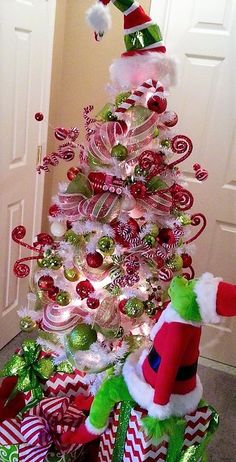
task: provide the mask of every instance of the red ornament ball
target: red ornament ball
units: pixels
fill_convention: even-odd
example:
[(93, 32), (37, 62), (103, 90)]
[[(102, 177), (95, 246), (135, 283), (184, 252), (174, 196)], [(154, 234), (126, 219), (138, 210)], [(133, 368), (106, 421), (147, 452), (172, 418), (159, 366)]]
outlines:
[(55, 301), (56, 301), (57, 296), (59, 292), (59, 288), (57, 287), (52, 287), (52, 289), (51, 287), (49, 291), (48, 289), (47, 295), (50, 300)]
[(146, 195), (147, 190), (145, 185), (141, 182), (137, 182), (133, 184), (132, 184), (130, 188), (130, 191), (134, 198), (144, 198)]
[(99, 307), (100, 303), (98, 299), (92, 297), (88, 297), (86, 302), (88, 307), (91, 309), (95, 309)]
[(99, 252), (95, 251), (94, 253), (89, 253), (86, 258), (87, 263), (89, 267), (93, 268), (97, 268), (101, 266), (103, 263), (103, 257)]
[(78, 295), (79, 295), (81, 299), (84, 299), (88, 297), (90, 293), (94, 292), (94, 288), (90, 281), (86, 279), (86, 280), (79, 282), (76, 287), (76, 291)]
[(39, 112), (38, 111), (35, 115), (35, 120), (40, 121), (41, 121), (45, 118), (44, 117), (43, 113)]
[(188, 254), (185, 253), (181, 254), (181, 255), (183, 262), (183, 268), (187, 268), (191, 266), (192, 262), (192, 257)]
[(66, 139), (68, 135), (68, 130), (62, 127), (59, 127), (55, 129), (54, 134), (55, 138), (60, 141), (66, 140)]
[(54, 286), (54, 280), (51, 276), (47, 275), (43, 276), (41, 276), (38, 281), (38, 285), (41, 290), (46, 291), (47, 291), (53, 288)]
[(162, 228), (164, 229), (161, 229), (157, 238), (160, 243), (166, 245), (170, 246), (175, 244), (176, 240), (174, 233), (171, 229), (167, 228)]
[(67, 172), (67, 178), (71, 181), (75, 179), (79, 172), (80, 174), (81, 170), (79, 168), (75, 167), (71, 167)]
[(126, 314), (125, 307), (126, 304), (128, 300), (126, 299), (124, 299), (120, 301), (118, 307), (120, 311), (122, 314)]
[(61, 214), (61, 210), (59, 206), (56, 204), (52, 204), (49, 209), (49, 215), (52, 217), (56, 217), (60, 215)]
[(164, 113), (167, 107), (167, 102), (166, 98), (161, 98), (160, 96), (154, 95), (148, 100), (147, 105), (148, 109), (159, 114)]

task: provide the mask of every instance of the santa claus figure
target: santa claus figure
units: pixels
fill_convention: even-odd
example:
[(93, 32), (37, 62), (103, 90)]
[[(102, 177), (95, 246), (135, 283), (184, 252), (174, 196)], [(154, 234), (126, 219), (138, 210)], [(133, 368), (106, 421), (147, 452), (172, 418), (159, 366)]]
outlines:
[[(222, 316), (236, 316), (236, 286), (225, 282), (209, 273), (205, 273), (198, 279), (189, 280), (179, 275), (172, 280), (169, 290), (170, 302), (153, 328), (151, 334), (153, 344), (151, 350), (139, 350), (129, 355), (123, 366), (122, 375), (109, 378), (104, 382), (93, 400), (89, 416), (84, 424), (74, 432), (67, 432), (63, 437), (64, 443), (85, 443), (96, 438), (104, 432), (107, 426), (110, 413), (117, 402), (127, 400), (133, 400), (143, 408), (147, 410), (149, 416), (156, 419), (160, 422), (165, 422), (171, 417), (181, 417), (196, 410), (202, 397), (202, 387), (197, 370), (202, 325), (210, 323), (219, 323)], [(84, 402), (78, 397), (77, 401), (80, 406), (85, 408), (88, 403)]]

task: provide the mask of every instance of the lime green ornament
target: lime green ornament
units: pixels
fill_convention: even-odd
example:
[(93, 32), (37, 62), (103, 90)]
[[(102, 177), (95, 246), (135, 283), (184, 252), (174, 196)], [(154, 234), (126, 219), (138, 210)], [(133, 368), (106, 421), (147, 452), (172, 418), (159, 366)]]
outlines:
[(146, 176), (148, 172), (147, 171), (142, 169), (139, 165), (136, 165), (134, 170), (134, 174), (137, 176)]
[(49, 265), (48, 267), (53, 270), (57, 270), (61, 268), (62, 264), (62, 261), (60, 257), (56, 255), (53, 256), (48, 259)]
[(156, 241), (155, 237), (151, 234), (146, 234), (148, 235), (144, 236), (143, 240), (145, 244), (146, 244), (150, 247), (154, 247), (156, 242)]
[(190, 216), (186, 214), (180, 214), (178, 217), (179, 222), (184, 226), (190, 225), (192, 222), (192, 220)]
[(64, 238), (66, 242), (68, 242), (73, 245), (78, 246), (81, 242), (81, 237), (72, 230), (69, 230), (65, 233)]
[(42, 258), (44, 259), (39, 259), (38, 258), (37, 263), (40, 268), (50, 268), (50, 262), (48, 258)]
[(73, 268), (69, 269), (65, 269), (64, 271), (64, 275), (67, 280), (71, 282), (77, 282), (75, 281), (79, 280), (80, 274), (77, 269), (78, 268)]
[(96, 117), (96, 121), (97, 120), (100, 122), (112, 121), (117, 120), (117, 117), (113, 114), (113, 110), (114, 106), (110, 103), (107, 103), (95, 117)]
[(149, 301), (145, 303), (145, 314), (146, 312), (147, 316), (152, 317), (156, 314), (158, 309), (157, 308), (154, 302), (150, 301)]
[(123, 92), (118, 95), (117, 96), (115, 100), (115, 104), (117, 108), (119, 106), (127, 99), (128, 99), (131, 94), (131, 92)]
[(176, 254), (167, 260), (166, 265), (167, 267), (173, 271), (180, 271), (182, 269), (183, 265), (183, 260), (181, 256), (177, 254)]
[(33, 332), (37, 326), (37, 323), (29, 316), (24, 316), (20, 321), (20, 327), (21, 331), (29, 333)]
[(153, 177), (148, 181), (147, 185), (148, 191), (154, 192), (159, 190), (166, 189), (168, 186), (158, 175)]
[(149, 233), (150, 234), (155, 237), (157, 237), (159, 233), (159, 228), (157, 224), (152, 224)]
[(125, 307), (125, 313), (131, 318), (137, 318), (141, 316), (143, 314), (144, 310), (144, 305), (143, 301), (135, 297), (133, 297), (126, 302)]
[(111, 237), (107, 236), (104, 236), (100, 238), (98, 242), (98, 246), (99, 250), (105, 254), (106, 255), (112, 255), (115, 249), (115, 243), (113, 239)]
[(116, 160), (120, 161), (124, 161), (128, 156), (128, 149), (124, 146), (122, 144), (118, 143), (117, 145), (113, 146), (112, 150), (111, 151), (111, 156), (115, 158)]
[(97, 338), (97, 334), (96, 332), (90, 325), (82, 323), (83, 324), (78, 324), (70, 333), (68, 336), (68, 344), (71, 349), (75, 351), (83, 350), (84, 351), (89, 349), (92, 344), (92, 343), (96, 342)]
[(67, 306), (71, 302), (71, 298), (70, 294), (66, 291), (62, 291), (58, 293), (56, 297), (56, 302), (61, 306)]
[(160, 144), (161, 144), (162, 147), (169, 149), (171, 145), (171, 141), (169, 139), (165, 139), (163, 140), (162, 140)]
[(157, 127), (154, 129), (153, 138), (154, 138), (158, 137), (160, 132), (158, 128)]

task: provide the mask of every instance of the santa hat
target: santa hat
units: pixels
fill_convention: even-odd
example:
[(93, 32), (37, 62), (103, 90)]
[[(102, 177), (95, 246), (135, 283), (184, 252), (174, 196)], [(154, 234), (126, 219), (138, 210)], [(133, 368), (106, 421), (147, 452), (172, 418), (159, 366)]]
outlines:
[(204, 273), (197, 281), (194, 290), (199, 308), (200, 313), (203, 323), (219, 323), (221, 319), (219, 318), (222, 316), (227, 317), (231, 317), (236, 316), (236, 285), (231, 284), (226, 282), (223, 282), (221, 278), (214, 277), (211, 273)]
[(176, 74), (174, 61), (166, 56), (166, 49), (163, 43), (161, 32), (159, 27), (135, 0), (98, 0), (97, 3), (88, 10), (87, 15), (88, 22), (93, 29), (97, 40), (100, 40), (104, 34), (111, 26), (111, 20), (107, 6), (111, 1), (124, 15), (124, 39), (126, 50), (119, 59), (115, 60), (110, 68), (111, 77), (113, 82), (122, 89), (133, 88), (150, 78), (160, 80), (167, 87), (175, 83)]

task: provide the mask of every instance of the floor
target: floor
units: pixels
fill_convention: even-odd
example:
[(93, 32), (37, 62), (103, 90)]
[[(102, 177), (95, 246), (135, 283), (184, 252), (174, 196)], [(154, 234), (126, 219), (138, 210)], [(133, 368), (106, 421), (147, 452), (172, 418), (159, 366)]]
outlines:
[[(210, 445), (208, 451), (208, 462), (236, 462), (236, 368), (229, 367), (200, 357), (199, 373), (204, 387), (204, 398), (217, 409), (221, 417), (220, 424), (218, 431)], [(30, 337), (30, 334), (21, 334), (14, 339), (4, 348), (0, 352), (0, 369), (9, 357), (18, 348), (25, 337)]]

